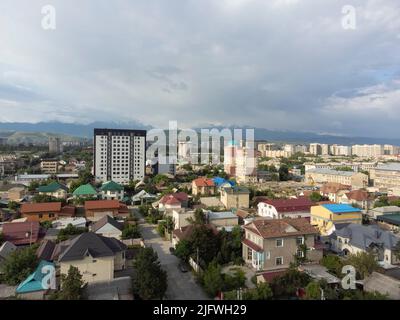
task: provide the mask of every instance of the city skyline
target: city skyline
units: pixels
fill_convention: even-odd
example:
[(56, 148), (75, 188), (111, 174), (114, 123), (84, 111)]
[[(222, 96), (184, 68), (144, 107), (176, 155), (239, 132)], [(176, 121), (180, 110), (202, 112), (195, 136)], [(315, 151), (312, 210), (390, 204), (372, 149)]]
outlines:
[(399, 115), (397, 111), (400, 98), (399, 48), (400, 44), (399, 26), (400, 10), (398, 2), (393, 0), (357, 1), (351, 4), (355, 10), (356, 22), (355, 29), (343, 28), (343, 7), (349, 4), (341, 1), (309, 2), (289, 0), (261, 1), (173, 1), (165, 2), (156, 0), (146, 3), (118, 1), (111, 8), (103, 2), (88, 1), (78, 6), (67, 2), (55, 1), (56, 30), (44, 30), (41, 25), (43, 17), (41, 1), (22, 1), (17, 4), (7, 0), (0, 3), (0, 33), (4, 40), (0, 45), (0, 98), (1, 122), (25, 122), (58, 121), (68, 123), (89, 123), (93, 121), (135, 121), (155, 127), (166, 126), (169, 120), (175, 120), (187, 127), (218, 126), (248, 126), (275, 130), (326, 133), (336, 135), (368, 137), (397, 137)]

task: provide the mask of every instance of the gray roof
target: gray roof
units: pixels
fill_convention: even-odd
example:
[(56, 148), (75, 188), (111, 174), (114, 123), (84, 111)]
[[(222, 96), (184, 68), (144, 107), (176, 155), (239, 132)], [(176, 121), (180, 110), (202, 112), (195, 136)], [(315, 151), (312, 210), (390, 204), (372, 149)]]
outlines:
[(376, 168), (376, 169), (381, 170), (398, 171), (400, 171), (400, 163), (395, 162), (391, 162), (393, 163), (379, 164)]
[(210, 212), (212, 211), (208, 212), (208, 218), (211, 220), (221, 219), (238, 218), (238, 216), (230, 211), (222, 212)]
[(384, 248), (388, 249), (392, 249), (397, 243), (400, 239), (392, 233), (388, 231), (382, 230), (379, 226), (375, 225), (370, 225), (368, 226), (356, 224), (347, 224), (341, 228), (335, 225), (336, 231), (332, 233), (332, 238), (335, 238), (337, 236), (349, 239), (349, 244), (358, 248), (365, 250), (370, 247), (371, 244), (382, 244)]
[(60, 262), (79, 260), (83, 259), (86, 255), (90, 254), (93, 258), (100, 257), (104, 257), (115, 256), (116, 253), (126, 250), (126, 246), (120, 241), (114, 238), (107, 238), (92, 232), (85, 232), (75, 237), (63, 251), (58, 258)]
[(371, 211), (373, 211), (381, 213), (392, 213), (390, 212), (396, 213), (400, 213), (400, 207), (396, 206), (382, 206), (384, 207), (379, 207), (371, 209)]
[(110, 216), (106, 215), (94, 224), (91, 229), (94, 233), (95, 232), (107, 224), (110, 224), (119, 230), (122, 231), (123, 227), (123, 225)]
[(17, 247), (12, 243), (8, 241), (5, 241), (0, 247), (0, 261), (6, 259), (9, 254), (13, 251), (17, 249)]
[(316, 169), (311, 169), (306, 171), (306, 173), (315, 173), (326, 174), (344, 176), (350, 176), (350, 177), (358, 173), (359, 172), (349, 171), (340, 171), (332, 169), (320, 168), (314, 168)]

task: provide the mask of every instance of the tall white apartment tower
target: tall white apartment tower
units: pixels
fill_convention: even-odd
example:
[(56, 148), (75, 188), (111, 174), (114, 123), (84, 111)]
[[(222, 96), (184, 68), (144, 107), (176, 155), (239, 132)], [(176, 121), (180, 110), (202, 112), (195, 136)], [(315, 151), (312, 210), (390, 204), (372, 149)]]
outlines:
[(130, 180), (142, 180), (145, 175), (146, 130), (108, 129), (94, 129), (94, 175), (96, 180), (105, 181), (114, 181), (121, 184), (128, 184)]

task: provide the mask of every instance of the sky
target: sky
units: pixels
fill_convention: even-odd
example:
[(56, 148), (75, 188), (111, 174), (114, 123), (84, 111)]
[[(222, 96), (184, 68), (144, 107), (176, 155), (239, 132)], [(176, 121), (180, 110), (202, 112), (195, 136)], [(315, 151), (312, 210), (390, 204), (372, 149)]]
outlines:
[[(0, 0), (0, 122), (28, 122), (53, 121), (87, 123), (98, 121), (138, 121), (147, 125), (165, 128), (170, 120), (177, 120), (180, 127), (225, 126), (246, 126), (276, 130), (305, 131), (341, 135), (398, 138), (400, 115), (400, 1), (396, 0), (160, 0), (87, 0), (83, 1), (51, 0)], [(55, 8), (55, 29), (47, 30), (42, 27), (42, 20), (49, 17), (41, 10), (47, 4)], [(350, 13), (341, 11), (345, 5), (354, 7), (355, 29), (344, 27), (343, 21)]]

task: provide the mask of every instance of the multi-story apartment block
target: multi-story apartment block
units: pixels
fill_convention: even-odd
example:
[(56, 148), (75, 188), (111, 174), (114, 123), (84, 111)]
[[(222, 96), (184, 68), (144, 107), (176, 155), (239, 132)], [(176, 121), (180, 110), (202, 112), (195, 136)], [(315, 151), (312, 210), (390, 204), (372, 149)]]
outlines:
[(40, 166), (41, 166), (41, 170), (43, 173), (52, 174), (56, 174), (58, 171), (58, 164), (59, 164), (57, 159), (44, 159), (43, 161), (42, 159)]
[(250, 266), (259, 272), (264, 272), (288, 268), (292, 262), (295, 262), (295, 256), (302, 258), (306, 258), (310, 261), (319, 261), (322, 257), (322, 250), (316, 250), (318, 231), (305, 218), (289, 219), (270, 219), (267, 218), (255, 220), (244, 226), (245, 231), (245, 235), (242, 241), (243, 247), (242, 256), (246, 264)]
[(63, 145), (60, 139), (61, 138), (55, 137), (49, 137), (49, 153), (53, 153), (55, 154), (62, 153), (63, 149)]
[(400, 195), (400, 163), (394, 163), (380, 164), (370, 170), (370, 178), (374, 186), (390, 193), (394, 195)]
[(224, 169), (227, 174), (233, 177), (235, 177), (238, 182), (242, 182), (244, 183), (257, 181), (257, 176), (256, 151), (247, 147), (238, 145), (235, 141), (231, 141), (224, 149)]
[(385, 154), (384, 153), (384, 146), (375, 144), (376, 145), (353, 145), (352, 148), (352, 155), (355, 155), (361, 157), (371, 157), (373, 158), (380, 157)]
[(322, 153), (322, 149), (320, 144), (316, 143), (311, 143), (309, 149), (310, 154), (317, 155), (321, 155)]
[(96, 180), (105, 181), (112, 181), (123, 184), (127, 184), (131, 180), (142, 180), (145, 175), (145, 162), (146, 130), (105, 129), (94, 129), (94, 173)]
[(335, 144), (330, 146), (330, 154), (334, 156), (351, 156), (352, 154), (352, 148), (351, 146), (339, 145)]
[(364, 188), (368, 186), (368, 177), (365, 173), (350, 171), (341, 171), (329, 169), (311, 169), (305, 172), (305, 180), (307, 183), (312, 185), (317, 184), (322, 184), (332, 182), (338, 183), (351, 186), (353, 188)]

